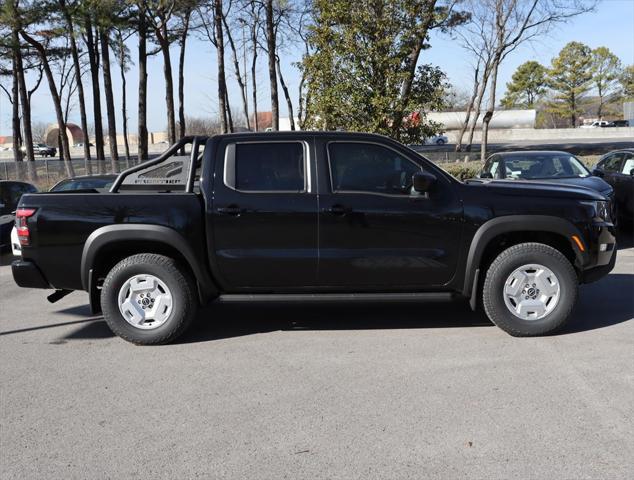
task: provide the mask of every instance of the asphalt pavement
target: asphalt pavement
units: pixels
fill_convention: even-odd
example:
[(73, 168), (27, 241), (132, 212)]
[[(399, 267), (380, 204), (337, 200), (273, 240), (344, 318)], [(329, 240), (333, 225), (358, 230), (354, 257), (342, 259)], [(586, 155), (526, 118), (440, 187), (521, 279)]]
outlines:
[(634, 251), (630, 238), (619, 252), (615, 271), (600, 282), (580, 287), (580, 297), (571, 322), (561, 334), (542, 338), (514, 339), (490, 324), (482, 314), (470, 312), (465, 302), (367, 306), (341, 305), (218, 305), (202, 311), (194, 327), (179, 344), (157, 347), (136, 347), (113, 336), (101, 318), (90, 315), (84, 293), (75, 293), (54, 304), (47, 303), (44, 291), (21, 289), (14, 285), (6, 257), (0, 269), (0, 475), (1, 479), (198, 478), (237, 479), (413, 478), (630, 479), (634, 470)]

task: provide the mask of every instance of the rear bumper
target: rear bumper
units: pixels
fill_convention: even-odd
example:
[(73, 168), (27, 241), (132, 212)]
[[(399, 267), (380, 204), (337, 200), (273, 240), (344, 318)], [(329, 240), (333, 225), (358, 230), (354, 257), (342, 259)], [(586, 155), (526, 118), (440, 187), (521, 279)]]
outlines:
[(51, 289), (52, 288), (40, 270), (33, 262), (24, 260), (17, 260), (11, 263), (12, 271), (14, 280), (19, 287), (30, 288)]

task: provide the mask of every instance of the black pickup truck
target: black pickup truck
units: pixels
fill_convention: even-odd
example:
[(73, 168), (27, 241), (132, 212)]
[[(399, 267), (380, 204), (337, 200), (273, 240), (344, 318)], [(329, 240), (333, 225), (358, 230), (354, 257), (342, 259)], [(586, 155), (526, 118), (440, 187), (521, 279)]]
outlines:
[(458, 181), (422, 156), (395, 141), (377, 135), (334, 132), (292, 132), (284, 133), (251, 133), (185, 138), (159, 157), (122, 172), (109, 191), (80, 191), (23, 195), (16, 216), (23, 258), (12, 263), (13, 278), (22, 287), (58, 290), (48, 297), (53, 302), (74, 289), (87, 291), (93, 312), (102, 312), (111, 330), (124, 339), (141, 345), (171, 342), (187, 328), (200, 306), (212, 301), (411, 301), (457, 297), (468, 298), (472, 308), (483, 307), (490, 320), (513, 336), (533, 336), (555, 331), (569, 318), (576, 300), (578, 284), (599, 279), (613, 268), (616, 256), (615, 234), (608, 203), (601, 194), (583, 187), (498, 180)]

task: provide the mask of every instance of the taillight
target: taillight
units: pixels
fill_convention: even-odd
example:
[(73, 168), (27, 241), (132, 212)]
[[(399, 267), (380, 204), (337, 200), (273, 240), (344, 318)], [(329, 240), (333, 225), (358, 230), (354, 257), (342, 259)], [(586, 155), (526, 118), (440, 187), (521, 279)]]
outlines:
[(35, 213), (36, 209), (26, 208), (18, 208), (16, 212), (15, 223), (19, 241), (22, 246), (28, 246), (30, 243), (30, 233), (28, 228), (27, 219)]

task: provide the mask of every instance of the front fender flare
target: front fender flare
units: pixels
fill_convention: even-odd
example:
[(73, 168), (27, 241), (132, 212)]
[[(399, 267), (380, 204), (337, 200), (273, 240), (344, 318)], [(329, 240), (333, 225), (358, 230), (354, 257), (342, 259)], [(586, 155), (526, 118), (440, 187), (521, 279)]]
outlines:
[[(465, 268), (465, 279), (462, 294), (467, 297), (473, 297), (476, 290), (475, 278), (484, 252), (487, 246), (492, 239), (501, 234), (519, 231), (542, 232), (554, 233), (563, 236), (570, 242), (573, 235), (583, 238), (578, 229), (569, 221), (559, 217), (543, 215), (514, 215), (494, 218), (481, 225), (475, 233), (470, 245)], [(576, 264), (581, 265), (585, 264), (587, 254), (580, 251), (572, 246), (576, 256)]]

